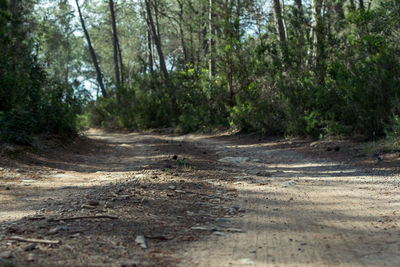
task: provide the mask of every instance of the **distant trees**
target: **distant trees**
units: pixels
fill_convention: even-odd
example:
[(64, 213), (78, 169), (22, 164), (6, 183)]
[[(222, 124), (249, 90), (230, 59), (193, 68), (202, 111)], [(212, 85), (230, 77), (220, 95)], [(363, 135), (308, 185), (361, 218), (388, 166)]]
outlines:
[[(31, 31), (36, 38), (29, 39), (27, 51), (36, 52), (38, 62), (43, 63), (45, 74), (71, 85), (77, 93), (82, 89), (81, 81), (85, 79), (100, 88), (102, 95), (86, 106), (90, 119), (96, 125), (137, 129), (173, 126), (183, 131), (190, 131), (215, 127), (234, 127), (243, 130), (271, 133), (302, 134), (315, 136), (363, 134), (367, 137), (381, 136), (394, 130), (399, 114), (399, 87), (400, 63), (397, 55), (400, 51), (399, 17), (400, 11), (399, 4), (394, 0), (364, 1), (334, 1), (314, 0), (310, 1), (212, 0), (86, 0), (84, 4), (85, 18), (77, 0), (78, 17), (67, 0), (58, 0), (41, 8), (35, 15), (25, 8), (22, 17), (30, 20)], [(19, 62), (15, 53), (8, 52), (0, 59), (5, 62), (17, 62), (9, 67), (19, 71), (27, 66), (18, 66)], [(12, 46), (14, 51), (22, 51), (24, 44), (3, 42), (2, 47)], [(16, 97), (20, 92), (11, 91), (1, 97)], [(77, 34), (76, 22), (80, 22), (83, 35)], [(7, 6), (8, 14), (18, 9)], [(8, 15), (2, 14), (2, 21), (9, 20)], [(14, 33), (25, 40), (25, 36)]]
[[(68, 67), (60, 68), (59, 66), (64, 63), (68, 65), (72, 55), (60, 49), (59, 64), (51, 64), (55, 68), (46, 73), (44, 65), (40, 60), (40, 50), (36, 42), (39, 38), (32, 33), (37, 25), (35, 18), (31, 15), (35, 2), (30, 0), (16, 1), (8, 1), (0, 0), (0, 7), (0, 63), (0, 142), (9, 142), (23, 144), (29, 144), (34, 134), (54, 134), (66, 137), (76, 134), (75, 122), (76, 115), (79, 111), (79, 98), (74, 95), (73, 87), (67, 83), (70, 69)], [(63, 28), (59, 24), (60, 28), (53, 27), (52, 34), (59, 36), (64, 34), (65, 38), (69, 38), (68, 27)], [(56, 45), (67, 46), (62, 40)], [(68, 17), (63, 17), (64, 21), (68, 21)]]

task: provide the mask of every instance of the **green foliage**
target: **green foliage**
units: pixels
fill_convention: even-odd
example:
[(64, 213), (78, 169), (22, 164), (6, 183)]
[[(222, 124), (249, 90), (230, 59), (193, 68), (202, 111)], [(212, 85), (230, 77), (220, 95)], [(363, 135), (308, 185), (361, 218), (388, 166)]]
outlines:
[[(319, 138), (327, 135), (342, 136), (357, 134), (372, 138), (385, 135), (397, 140), (400, 92), (400, 38), (400, 5), (394, 0), (378, 0), (365, 9), (349, 9), (344, 1), (325, 1), (320, 23), (312, 17), (312, 6), (306, 5), (300, 7), (294, 2), (286, 3), (282, 10), (285, 27), (285, 41), (278, 38), (274, 16), (266, 16), (263, 1), (212, 1), (212, 21), (209, 23), (209, 1), (157, 1), (157, 7), (152, 7), (157, 30), (169, 73), (160, 73), (160, 56), (155, 41), (148, 32), (145, 13), (139, 1), (116, 1), (117, 25), (123, 64), (120, 69), (125, 79), (122, 86), (115, 85), (111, 29), (107, 2), (88, 0), (83, 6), (87, 26), (97, 53), (108, 95), (91, 101), (82, 92), (82, 80), (95, 81), (96, 75), (84, 44), (83, 37), (75, 34), (73, 7), (65, 0), (58, 0), (40, 9), (33, 9), (35, 0), (9, 1), (0, 0), (0, 49), (5, 52), (0, 54), (0, 139), (8, 142), (29, 143), (33, 134), (44, 133), (64, 135), (74, 134), (76, 127), (83, 129), (92, 126), (115, 128), (143, 129), (161, 127), (174, 127), (182, 132), (206, 131), (216, 127), (232, 127), (244, 131), (256, 131), (266, 134), (284, 134), (307, 135)], [(35, 15), (31, 10), (39, 10)]]
[(32, 140), (33, 135), (42, 133), (51, 134), (67, 137), (75, 134), (75, 123), (76, 115), (80, 110), (80, 101), (74, 94), (73, 87), (65, 82), (56, 81), (49, 77), (40, 63), (29, 31), (32, 30), (34, 23), (29, 15), (29, 10), (32, 6), (32, 1), (19, 1), (7, 6), (5, 1), (0, 3), (2, 14), (0, 21), (0, 33), (1, 37), (0, 48), (3, 52), (0, 58), (0, 141), (28, 145)]
[(8, 112), (0, 112), (0, 140), (4, 142), (11, 143), (15, 143), (25, 145), (29, 144), (32, 140), (32, 131), (37, 125), (37, 121), (32, 117), (28, 111), (17, 110), (13, 110)]

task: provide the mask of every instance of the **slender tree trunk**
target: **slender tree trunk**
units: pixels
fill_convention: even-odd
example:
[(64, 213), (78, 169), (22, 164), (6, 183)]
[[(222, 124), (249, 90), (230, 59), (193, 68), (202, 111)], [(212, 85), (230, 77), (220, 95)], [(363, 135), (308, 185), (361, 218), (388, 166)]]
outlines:
[(152, 43), (151, 32), (149, 28), (148, 27), (147, 34), (147, 40), (148, 58), (149, 70), (152, 75), (154, 71), (153, 62), (153, 58)]
[(359, 0), (359, 9), (364, 10), (365, 8), (364, 4), (364, 0)]
[(195, 65), (195, 57), (194, 53), (195, 55), (194, 41), (194, 37), (193, 28), (191, 24), (190, 26), (190, 62), (192, 67), (196, 66)]
[(303, 26), (304, 24), (304, 12), (302, 4), (302, 0), (295, 0), (296, 7), (294, 11), (295, 13), (294, 12), (297, 22), (298, 20), (298, 29), (299, 35), (298, 39), (299, 51), (300, 51), (299, 56), (299, 65), (301, 65), (303, 61), (303, 49), (305, 41), (304, 30)]
[(280, 2), (279, 0), (273, 0), (273, 5), (275, 24), (276, 30), (278, 34), (278, 39), (280, 43), (284, 43), (286, 40), (286, 35), (284, 26), (283, 21), (282, 11), (281, 7)]
[[(114, 72), (115, 76), (116, 86), (119, 87), (121, 86), (120, 67), (119, 61), (118, 40), (116, 26), (116, 22), (114, 8), (114, 2), (113, 0), (109, 0), (109, 4), (111, 17), (113, 46), (113, 50), (114, 68)], [(117, 93), (117, 98), (119, 98), (118, 91)]]
[(179, 27), (181, 43), (182, 48), (184, 56), (184, 61), (185, 69), (188, 62), (188, 57), (187, 50), (185, 42), (183, 29), (182, 25), (183, 21), (183, 5), (182, 1), (178, 0), (177, 0), (179, 7)]
[(163, 75), (163, 78), (166, 83), (169, 79), (168, 71), (167, 70), (163, 53), (161, 45), (161, 40), (153, 20), (151, 9), (151, 7), (150, 0), (145, 0), (146, 10), (149, 22), (153, 37), (156, 47), (159, 57), (160, 68)]
[(209, 47), (209, 75), (210, 79), (214, 76), (215, 70), (215, 43), (214, 38), (216, 37), (215, 34), (215, 29), (213, 21), (213, 1), (215, 0), (209, 0)]
[(85, 36), (88, 44), (90, 54), (96, 71), (97, 79), (99, 85), (102, 93), (103, 97), (107, 97), (107, 93), (102, 79), (102, 75), (100, 67), (98, 63), (97, 57), (91, 42), (89, 34), (86, 28), (82, 13), (79, 5), (78, 0), (75, 0), (77, 6), (81, 24)]
[(118, 37), (117, 40), (118, 51), (120, 67), (121, 85), (124, 85), (125, 81), (124, 68), (122, 57), (122, 53)]
[(312, 0), (312, 27), (313, 53), (313, 59), (314, 65), (315, 67), (318, 63), (319, 59), (321, 50), (321, 32), (322, 24), (321, 26), (322, 20), (321, 16), (322, 0)]
[[(151, 25), (150, 24), (149, 17), (147, 11), (144, 11), (143, 14), (143, 16), (145, 19), (147, 27), (147, 32), (146, 30), (147, 36), (147, 47), (148, 63), (149, 71), (152, 75), (154, 71), (154, 65), (153, 52), (152, 33)], [(146, 10), (146, 7), (142, 5), (144, 4), (141, 2), (142, 9), (145, 10)]]

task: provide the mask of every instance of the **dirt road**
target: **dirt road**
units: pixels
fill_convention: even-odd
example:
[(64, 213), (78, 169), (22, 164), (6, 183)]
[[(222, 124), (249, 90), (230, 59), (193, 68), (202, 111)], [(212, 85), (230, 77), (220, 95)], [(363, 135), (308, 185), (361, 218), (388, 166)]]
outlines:
[[(195, 135), (176, 136), (165, 134), (112, 134), (93, 130), (88, 133), (89, 141), (61, 150), (51, 149), (43, 154), (27, 153), (15, 160), (6, 160), (0, 164), (0, 263), (7, 261), (26, 266), (278, 266), (400, 266), (400, 181), (398, 172), (392, 169), (360, 167), (302, 152), (291, 142), (277, 139), (263, 140), (256, 138)], [(8, 238), (15, 236), (62, 241), (57, 245), (22, 243)], [(109, 215), (116, 219), (95, 218), (100, 215)], [(79, 216), (93, 217), (84, 219), (75, 219)]]

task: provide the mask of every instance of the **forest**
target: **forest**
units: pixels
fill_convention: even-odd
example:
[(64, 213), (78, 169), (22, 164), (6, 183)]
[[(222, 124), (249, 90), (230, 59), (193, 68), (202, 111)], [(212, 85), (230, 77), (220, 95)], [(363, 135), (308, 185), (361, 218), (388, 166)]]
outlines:
[(81, 266), (127, 267), (254, 266), (400, 266), (400, 0), (28, 0), (0, 0), (0, 267)]
[(87, 0), (83, 1), (61, 0), (44, 1), (30, 0), (12, 1), (0, 0), (0, 139), (4, 142), (29, 144), (35, 134), (47, 134), (68, 137), (88, 127), (137, 130), (172, 127), (178, 132), (208, 131), (229, 128), (245, 132), (257, 132), (265, 135), (310, 136), (315, 138), (334, 137), (361, 137), (364, 141), (384, 137), (398, 140), (400, 128), (400, 2), (393, 0), (305, 0), (285, 1), (239, 0)]

